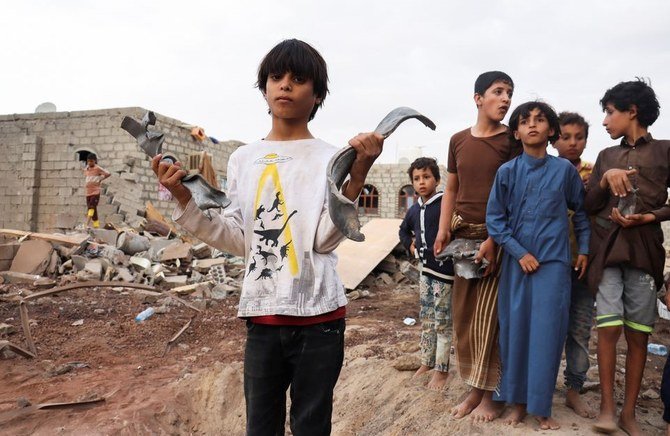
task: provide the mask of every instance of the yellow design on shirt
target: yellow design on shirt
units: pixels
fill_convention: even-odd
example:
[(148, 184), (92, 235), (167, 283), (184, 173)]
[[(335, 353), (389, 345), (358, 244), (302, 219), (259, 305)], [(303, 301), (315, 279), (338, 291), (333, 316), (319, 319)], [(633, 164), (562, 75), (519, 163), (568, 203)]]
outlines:
[[(287, 222), (289, 215), (287, 211), (276, 164), (278, 154), (271, 153), (264, 156), (262, 164), (265, 163), (266, 167), (262, 173), (259, 181), (254, 204), (254, 210), (258, 209), (263, 189), (268, 178), (271, 177), (273, 184), (278, 196), (279, 202), (278, 207), (282, 214), (282, 226)], [(294, 247), (290, 226), (288, 224), (281, 236), (284, 242), (288, 247), (288, 251), (287, 256), (288, 260), (289, 270), (292, 276), (296, 276), (298, 272), (298, 263)]]

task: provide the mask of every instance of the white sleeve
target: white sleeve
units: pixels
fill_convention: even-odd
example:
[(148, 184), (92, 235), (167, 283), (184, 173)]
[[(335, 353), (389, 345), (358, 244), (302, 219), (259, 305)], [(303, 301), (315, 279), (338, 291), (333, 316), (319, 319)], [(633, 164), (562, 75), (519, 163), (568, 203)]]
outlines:
[(218, 249), (239, 256), (245, 256), (244, 231), (242, 214), (238, 199), (237, 177), (232, 155), (227, 169), (228, 186), (227, 195), (232, 203), (220, 214), (212, 214), (211, 222), (197, 206), (192, 198), (184, 209), (178, 204), (172, 215), (172, 219), (197, 238)]

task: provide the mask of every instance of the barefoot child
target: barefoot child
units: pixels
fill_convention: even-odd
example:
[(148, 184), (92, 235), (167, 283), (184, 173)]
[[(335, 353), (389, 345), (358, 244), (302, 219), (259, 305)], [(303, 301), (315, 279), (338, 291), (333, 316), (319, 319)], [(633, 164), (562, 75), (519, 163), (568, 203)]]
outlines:
[[(247, 335), (244, 364), (247, 435), (284, 434), (287, 388), (291, 388), (290, 427), (294, 435), (330, 435), (333, 393), (343, 362), (346, 299), (343, 286), (335, 270), (337, 259), (333, 251), (344, 237), (330, 219), (327, 204), (327, 163), (339, 149), (312, 136), (308, 124), (322, 104), (328, 92), (326, 63), (316, 50), (304, 42), (294, 39), (281, 42), (266, 55), (258, 70), (257, 84), (267, 103), (271, 117), (271, 129), (264, 138), (239, 148), (230, 156), (227, 172), (231, 205), (211, 221), (196, 207), (189, 191), (179, 182), (186, 173), (178, 163), (161, 162), (160, 154), (152, 160), (152, 168), (163, 185), (172, 193), (178, 204), (173, 216), (176, 221), (203, 241), (217, 248), (246, 258), (246, 269), (237, 316), (247, 320)], [(352, 201), (356, 199), (362, 188), (368, 171), (381, 151), (383, 139), (378, 133), (359, 134), (349, 142), (358, 152), (342, 194)]]
[(498, 384), (500, 371), (498, 348), (497, 300), (498, 274), (495, 268), (499, 250), (487, 233), (485, 224), (486, 206), (496, 172), (501, 165), (518, 155), (522, 149), (509, 139), (507, 127), (501, 123), (510, 107), (514, 85), (512, 79), (504, 72), (490, 71), (481, 74), (475, 81), (474, 98), (477, 109), (477, 120), (475, 125), (453, 135), (450, 141), (445, 192), (442, 199), (439, 229), (434, 246), (434, 253), (440, 253), (452, 238), (485, 240), (475, 260), (480, 261), (484, 257), (490, 264), (482, 279), (466, 279), (455, 275), (452, 296), (453, 326), (457, 365), (460, 376), (471, 389), (466, 398), (451, 410), (453, 416), (461, 418), (470, 414), (475, 421), (490, 421), (498, 417), (502, 409), (500, 404), (492, 400), (492, 394)]
[[(593, 257), (588, 276), (589, 289), (596, 291), (598, 339), (598, 364), (602, 395), (599, 415), (594, 427), (597, 431), (609, 433), (617, 431), (617, 425), (629, 434), (642, 434), (635, 417), (635, 407), (646, 361), (648, 336), (652, 331), (657, 316), (656, 291), (662, 286), (665, 255), (661, 222), (670, 220), (670, 207), (666, 203), (670, 181), (670, 141), (653, 139), (648, 129), (658, 118), (660, 105), (652, 88), (641, 80), (620, 83), (608, 90), (600, 101), (605, 114), (603, 124), (612, 139), (622, 138), (620, 144), (604, 149), (598, 156), (587, 189), (585, 206), (590, 215), (595, 215), (591, 245)], [(614, 381), (617, 354), (616, 345), (623, 330), (627, 345), (624, 403), (617, 424), (614, 394)], [(628, 200), (632, 210), (623, 207)], [(624, 197), (624, 205), (619, 203)]]
[[(580, 393), (586, 379), (586, 375), (589, 368), (589, 340), (594, 317), (594, 297), (584, 282), (578, 278), (580, 272), (572, 270), (570, 310), (567, 338), (565, 344), (566, 366), (564, 373), (567, 390), (566, 397), (566, 405), (584, 418), (595, 418), (595, 411), (581, 399)], [(588, 135), (589, 125), (581, 115), (573, 112), (562, 112), (558, 115), (561, 132), (559, 137), (553, 144), (561, 157), (569, 160), (577, 170), (586, 187), (593, 165), (580, 158), (586, 146)], [(577, 243), (574, 230), (571, 225), (570, 230), (570, 239), (573, 265), (574, 267), (578, 256)]]
[(420, 280), (420, 318), (422, 329), (420, 344), (421, 348), (421, 366), (417, 371), (415, 376), (433, 369), (433, 374), (427, 386), (434, 391), (444, 389), (448, 376), (450, 352), (452, 341), (451, 296), (451, 288), (453, 281), (453, 266), (451, 260), (441, 264), (435, 260), (432, 249), (438, 229), (442, 192), (436, 192), (440, 179), (439, 168), (435, 159), (422, 157), (417, 159), (411, 164), (408, 174), (415, 190), (421, 198), (408, 210), (399, 230), (399, 237), (404, 246), (412, 253), (418, 252), (422, 265)]
[(83, 171), (85, 178), (85, 184), (87, 211), (87, 217), (86, 226), (88, 227), (92, 220), (93, 223), (93, 228), (99, 228), (99, 219), (97, 211), (97, 206), (99, 202), (101, 191), (101, 182), (112, 175), (97, 164), (97, 156), (93, 153), (89, 153), (87, 157), (86, 166)]
[(522, 144), (524, 151), (522, 155), (505, 164), (498, 170), (488, 203), (486, 219), (489, 234), (503, 249), (498, 300), (498, 313), (500, 324), (500, 352), (502, 364), (502, 376), (499, 388), (499, 400), (513, 404), (513, 409), (506, 421), (511, 424), (521, 423), (527, 412), (537, 416), (542, 429), (556, 429), (560, 427), (551, 416), (552, 399), (568, 323), (570, 293), (565, 285), (570, 281), (571, 254), (568, 233), (568, 209), (574, 211), (573, 222), (579, 250), (576, 266), (580, 277), (584, 275), (587, 262), (589, 235), (589, 224), (583, 205), (584, 188), (578, 173), (572, 164), (564, 159), (548, 155), (546, 149), (548, 142), (556, 139), (560, 131), (557, 115), (549, 105), (541, 102), (528, 102), (515, 109), (510, 118), (510, 129), (516, 140)]

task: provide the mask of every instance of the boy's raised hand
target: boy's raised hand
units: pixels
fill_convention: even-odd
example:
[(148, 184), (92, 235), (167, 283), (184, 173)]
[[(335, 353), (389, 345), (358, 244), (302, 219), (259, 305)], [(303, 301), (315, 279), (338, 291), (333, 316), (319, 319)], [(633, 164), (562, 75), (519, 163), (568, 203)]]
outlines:
[(350, 171), (350, 180), (343, 192), (344, 196), (353, 201), (357, 198), (363, 187), (368, 173), (374, 162), (381, 153), (383, 147), (384, 137), (380, 134), (373, 131), (368, 133), (360, 133), (349, 141), (349, 145), (355, 149), (357, 154)]
[(170, 191), (173, 196), (179, 203), (182, 207), (186, 207), (191, 198), (191, 193), (181, 182), (182, 178), (187, 175), (186, 171), (182, 169), (180, 161), (173, 164), (168, 161), (161, 161), (162, 157), (162, 154), (158, 154), (152, 158), (151, 165), (152, 170), (157, 176), (160, 184)]
[(579, 254), (576, 261), (575, 266), (575, 270), (580, 272), (578, 278), (581, 279), (584, 277), (588, 264), (588, 257), (587, 255)]
[(621, 169), (610, 169), (603, 174), (600, 183), (601, 188), (605, 189), (609, 188), (613, 195), (619, 197), (623, 197), (633, 190), (633, 186), (630, 181), (629, 177), (638, 173), (636, 169), (627, 170)]
[(536, 258), (531, 254), (527, 253), (518, 261), (524, 273), (531, 274), (539, 269), (540, 265)]

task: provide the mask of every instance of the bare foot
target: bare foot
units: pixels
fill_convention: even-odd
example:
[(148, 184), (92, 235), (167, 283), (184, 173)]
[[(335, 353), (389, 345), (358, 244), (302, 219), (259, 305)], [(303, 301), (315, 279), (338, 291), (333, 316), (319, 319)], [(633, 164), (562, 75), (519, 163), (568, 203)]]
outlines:
[(591, 419), (595, 418), (596, 414), (594, 410), (587, 404), (583, 400), (581, 396), (577, 390), (572, 389), (568, 389), (566, 396), (566, 406), (570, 408), (578, 415), (582, 417)]
[(465, 417), (469, 414), (479, 405), (481, 401), (485, 391), (476, 388), (472, 388), (465, 399), (459, 404), (451, 409), (452, 416), (458, 419)]
[(603, 413), (601, 413), (597, 418), (595, 422), (592, 427), (594, 431), (601, 433), (610, 434), (618, 431), (618, 427), (614, 415)]
[(514, 404), (511, 413), (504, 419), (504, 423), (512, 426), (516, 426), (522, 423), (525, 418), (527, 413), (526, 410), (526, 406), (523, 404)]
[(444, 389), (447, 381), (449, 377), (449, 373), (440, 371), (434, 370), (431, 380), (427, 383), (427, 388), (431, 390), (440, 391)]
[(492, 392), (486, 391), (479, 405), (471, 412), (471, 418), (476, 422), (489, 422), (500, 416), (504, 407), (504, 403), (495, 401), (492, 398)]
[(540, 425), (540, 429), (543, 430), (556, 430), (560, 429), (560, 425), (556, 420), (551, 417), (543, 417), (537, 416), (539, 417), (535, 417)]
[(618, 427), (622, 429), (625, 433), (631, 436), (635, 436), (642, 435), (642, 431), (637, 422), (634, 415), (630, 416), (626, 416), (623, 412), (620, 416), (618, 423)]
[(431, 367), (430, 367), (426, 365), (421, 365), (419, 369), (414, 373), (413, 377), (416, 377), (431, 370)]

